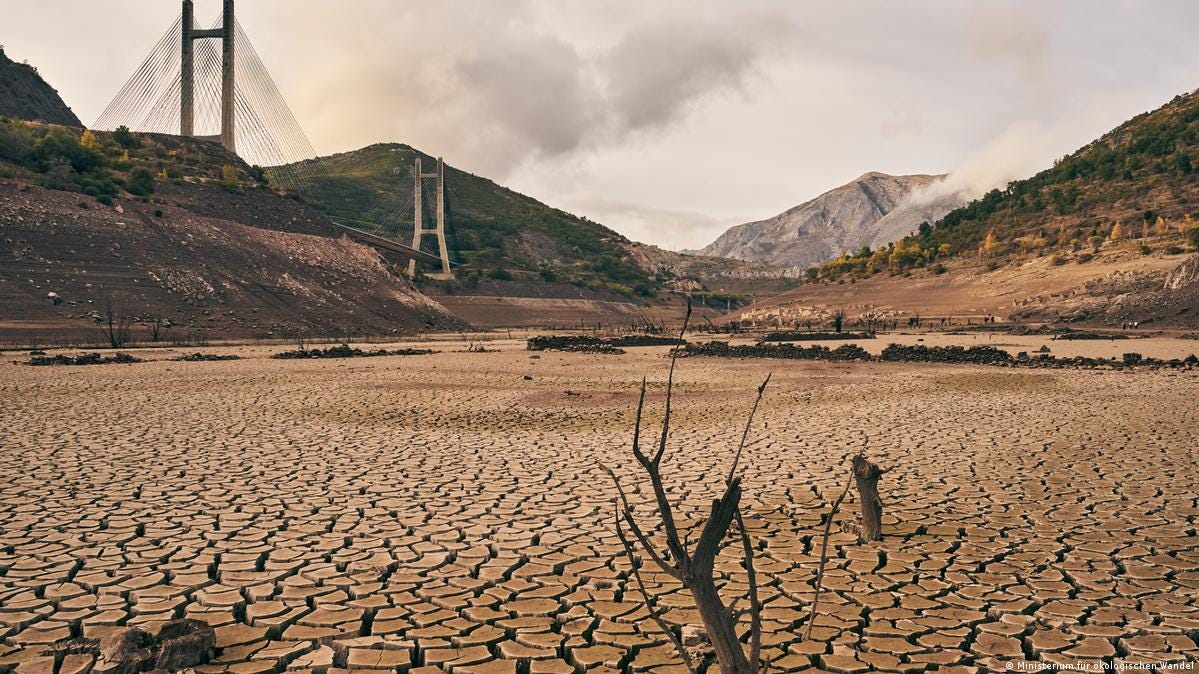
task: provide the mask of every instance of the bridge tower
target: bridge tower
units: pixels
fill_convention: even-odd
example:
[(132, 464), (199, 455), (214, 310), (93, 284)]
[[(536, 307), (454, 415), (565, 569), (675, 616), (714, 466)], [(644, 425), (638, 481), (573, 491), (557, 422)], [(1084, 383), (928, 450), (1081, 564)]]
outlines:
[(234, 0), (224, 0), (221, 28), (206, 30), (195, 28), (193, 0), (183, 0), (182, 29), (182, 67), (180, 85), (181, 96), (180, 135), (194, 137), (194, 41), (202, 39), (220, 39), (222, 43), (221, 128), (219, 136), (212, 137), (232, 152), (236, 152), (235, 141), (235, 26)]
[[(441, 272), (429, 277), (444, 280), (453, 279), (449, 260), (445, 234), (445, 174), (444, 161), (440, 156), (437, 160), (436, 172), (423, 174), (421, 158), (419, 156), (415, 159), (414, 170), (414, 194), (415, 224), (412, 248), (420, 251), (423, 236), (436, 236), (441, 264)], [(423, 179), (436, 179), (436, 225), (432, 228), (425, 228), (423, 214)], [(408, 272), (410, 277), (415, 276), (416, 260), (412, 258), (409, 262)]]

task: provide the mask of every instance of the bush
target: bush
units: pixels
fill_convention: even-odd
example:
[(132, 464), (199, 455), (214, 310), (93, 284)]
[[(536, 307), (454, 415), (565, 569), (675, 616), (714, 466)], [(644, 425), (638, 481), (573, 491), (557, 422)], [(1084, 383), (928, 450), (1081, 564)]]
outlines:
[(140, 146), (140, 142), (130, 131), (127, 126), (121, 125), (113, 132), (112, 137), (117, 144), (127, 149), (133, 149)]
[(33, 140), (27, 129), (20, 125), (6, 120), (0, 123), (0, 158), (19, 164), (25, 164), (29, 159), (33, 150)]
[(131, 194), (138, 196), (146, 196), (155, 192), (155, 181), (153, 175), (148, 169), (139, 166), (133, 168), (130, 172), (130, 177), (128, 185), (126, 189)]
[(496, 268), (489, 271), (488, 274), (489, 278), (496, 280), (509, 281), (513, 278), (511, 273), (505, 269), (501, 268)]
[(1199, 248), (1199, 227), (1190, 228), (1186, 233), (1186, 239), (1192, 247)]

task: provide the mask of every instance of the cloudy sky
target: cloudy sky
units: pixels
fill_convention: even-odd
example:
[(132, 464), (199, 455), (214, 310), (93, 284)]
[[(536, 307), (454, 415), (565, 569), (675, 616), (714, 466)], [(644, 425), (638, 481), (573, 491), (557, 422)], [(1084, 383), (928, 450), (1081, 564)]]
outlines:
[[(564, 209), (596, 219), (637, 240), (675, 248), (704, 246), (729, 225), (773, 215), (866, 172), (952, 173), (955, 184), (982, 189), (1033, 173), (1122, 121), (1199, 86), (1199, 49), (1193, 41), (1199, 6), (1194, 0), (1084, 0), (965, 2), (958, 0), (736, 0), (242, 0), (238, 17), (319, 154), (326, 154), (384, 141), (404, 142)], [(94, 120), (180, 11), (174, 0), (0, 0), (0, 40), (12, 58), (35, 64), (86, 124)], [(206, 25), (220, 13), (220, 0), (196, 0), (198, 20)]]

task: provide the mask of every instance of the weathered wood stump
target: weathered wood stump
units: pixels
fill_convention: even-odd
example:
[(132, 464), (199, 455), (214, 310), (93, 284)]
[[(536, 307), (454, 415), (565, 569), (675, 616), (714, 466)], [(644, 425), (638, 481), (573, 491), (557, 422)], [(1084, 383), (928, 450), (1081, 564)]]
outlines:
[(862, 524), (860, 535), (860, 540), (864, 542), (881, 540), (882, 536), (881, 527), (882, 503), (878, 493), (878, 481), (884, 471), (862, 454), (857, 454), (852, 461), (852, 470), (860, 497), (861, 502)]

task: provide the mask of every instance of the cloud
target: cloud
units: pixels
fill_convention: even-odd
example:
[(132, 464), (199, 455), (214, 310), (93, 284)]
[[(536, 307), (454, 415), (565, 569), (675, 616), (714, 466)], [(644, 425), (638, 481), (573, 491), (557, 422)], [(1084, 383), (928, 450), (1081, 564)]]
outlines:
[(743, 222), (747, 218), (720, 218), (697, 212), (656, 208), (593, 196), (578, 195), (563, 197), (571, 209), (587, 213), (598, 221), (617, 228), (620, 232), (635, 241), (650, 242), (670, 250), (699, 249), (708, 244), (731, 226)]
[[(661, 5), (635, 11), (622, 30), (603, 43), (583, 45), (563, 34), (534, 2), (467, 3), (452, 1), (435, 3), (406, 3), (386, 16), (397, 25), (353, 27), (360, 35), (339, 37), (360, 45), (356, 50), (330, 55), (317, 66), (326, 71), (300, 107), (316, 109), (319, 97), (328, 113), (315, 119), (314, 135), (333, 139), (339, 149), (365, 144), (361, 134), (382, 126), (394, 129), (394, 138), (436, 153), (470, 159), (467, 168), (502, 180), (524, 162), (567, 157), (622, 142), (633, 135), (667, 129), (681, 121), (691, 106), (706, 96), (741, 90), (790, 30), (790, 24), (771, 10), (747, 10), (724, 20), (689, 5)], [(371, 106), (348, 109), (335, 103), (360, 99), (362, 91), (372, 91)], [(405, 40), (381, 42), (370, 37), (381, 31), (405, 35)]]
[(1014, 180), (1028, 177), (1048, 167), (1056, 155), (1052, 151), (1061, 146), (1063, 134), (1059, 131), (1034, 122), (1020, 122), (1010, 126), (998, 135), (972, 152), (942, 180), (913, 192), (907, 202), (912, 205), (921, 205), (956, 196), (964, 200), (976, 198), (993, 188), (1001, 187)]
[(1007, 62), (1015, 63), (1024, 79), (1034, 82), (1041, 82), (1044, 78), (1050, 38), (1043, 25), (1035, 20), (1033, 15), (1008, 8), (987, 8), (978, 11), (972, 15), (970, 25), (970, 43), (973, 56), (980, 61)]
[(687, 6), (659, 14), (626, 34), (597, 65), (605, 82), (610, 113), (621, 131), (637, 131), (664, 126), (676, 120), (692, 102), (714, 91), (739, 91), (765, 58), (795, 31), (792, 24), (784, 15), (764, 11), (715, 17)]

